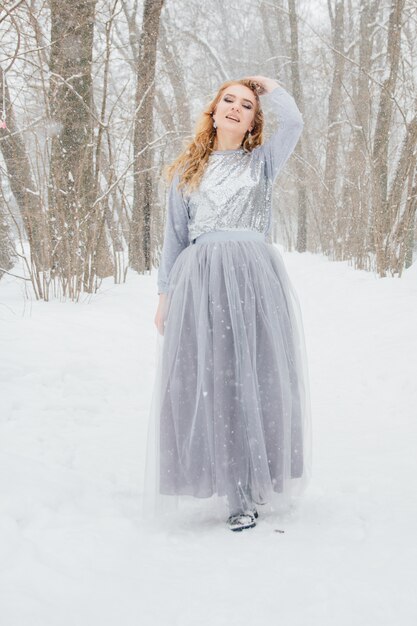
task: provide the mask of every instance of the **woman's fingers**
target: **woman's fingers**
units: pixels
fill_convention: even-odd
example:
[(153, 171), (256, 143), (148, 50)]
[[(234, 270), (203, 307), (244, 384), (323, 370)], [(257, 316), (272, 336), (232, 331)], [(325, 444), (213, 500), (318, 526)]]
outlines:
[(261, 94), (265, 92), (266, 90), (265, 77), (264, 77), (260, 75), (257, 75), (253, 76), (249, 76), (246, 78), (257, 84), (259, 93)]
[(160, 312), (157, 312), (156, 316), (155, 314), (154, 322), (156, 326), (159, 333), (159, 334), (163, 335), (164, 333), (164, 319)]
[(155, 315), (154, 322), (158, 330), (159, 334), (164, 335), (164, 330), (166, 314), (165, 315), (167, 303), (167, 294), (162, 292), (159, 296), (159, 304)]
[(271, 91), (280, 84), (275, 80), (261, 75), (256, 75), (254, 76), (250, 76), (246, 78), (250, 80), (258, 85), (258, 91), (259, 95), (263, 95)]

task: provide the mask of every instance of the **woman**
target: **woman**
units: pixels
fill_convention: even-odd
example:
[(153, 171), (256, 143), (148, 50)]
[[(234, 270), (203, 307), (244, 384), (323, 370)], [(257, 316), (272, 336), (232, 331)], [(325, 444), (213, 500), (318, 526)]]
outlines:
[[(303, 492), (310, 475), (310, 413), (307, 366), (302, 321), (299, 304), (278, 250), (270, 243), (272, 185), (297, 144), (303, 128), (303, 118), (292, 97), (275, 80), (261, 76), (250, 76), (244, 79), (226, 82), (203, 113), (194, 138), (169, 169), (171, 177), (163, 249), (158, 274), (159, 306), (154, 320), (158, 330), (159, 353), (149, 432), (144, 500), (146, 513), (162, 513), (168, 503), (177, 508), (178, 500), (214, 499), (228, 505), (227, 527), (234, 531), (255, 527), (258, 514), (257, 505), (268, 505), (272, 512), (291, 503), (292, 497)], [(263, 116), (259, 95), (269, 94), (280, 124), (269, 140), (262, 144)]]

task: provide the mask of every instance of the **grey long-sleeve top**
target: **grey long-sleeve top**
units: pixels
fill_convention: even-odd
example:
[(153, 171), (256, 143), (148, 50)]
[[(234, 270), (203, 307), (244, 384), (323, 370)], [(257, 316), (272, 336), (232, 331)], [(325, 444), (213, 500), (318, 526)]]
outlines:
[(202, 233), (214, 230), (250, 229), (264, 233), (267, 238), (270, 234), (272, 210), (272, 185), (296, 146), (304, 125), (302, 116), (292, 96), (281, 86), (277, 86), (268, 94), (280, 125), (266, 142), (247, 153), (241, 148), (234, 150), (213, 151), (210, 156), (199, 187), (190, 194), (184, 188), (176, 189), (179, 179), (178, 171), (174, 176), (169, 188), (163, 248), (158, 273), (158, 294), (168, 291), (170, 272), (179, 254)]

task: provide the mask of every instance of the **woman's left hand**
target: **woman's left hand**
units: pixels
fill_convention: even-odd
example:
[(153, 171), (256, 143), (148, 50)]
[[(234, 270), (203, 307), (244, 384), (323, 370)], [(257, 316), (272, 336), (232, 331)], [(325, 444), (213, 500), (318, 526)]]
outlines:
[(258, 85), (258, 94), (263, 95), (270, 92), (280, 84), (276, 80), (260, 75), (256, 75), (254, 76), (246, 76), (245, 78), (252, 81)]

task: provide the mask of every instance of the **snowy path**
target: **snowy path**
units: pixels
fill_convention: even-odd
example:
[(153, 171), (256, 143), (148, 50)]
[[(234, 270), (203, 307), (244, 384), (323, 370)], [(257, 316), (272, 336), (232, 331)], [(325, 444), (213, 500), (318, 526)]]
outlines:
[(266, 623), (287, 626), (414, 626), (417, 622), (415, 583), (417, 576), (416, 428), (417, 398), (417, 270), (412, 267), (402, 279), (377, 279), (371, 274), (355, 271), (345, 263), (332, 263), (317, 255), (284, 254), (284, 260), (301, 301), (308, 350), (313, 416), (313, 479), (299, 509), (284, 519), (259, 519), (256, 529), (234, 534), (218, 523), (194, 524), (192, 519), (170, 531), (146, 530), (139, 519), (147, 421), (155, 354), (156, 275), (139, 277), (131, 272), (127, 285), (115, 286), (108, 280), (99, 295), (84, 304), (30, 302), (22, 300), (21, 286), (8, 277), (0, 282), (0, 622), (2, 626), (236, 626)]

